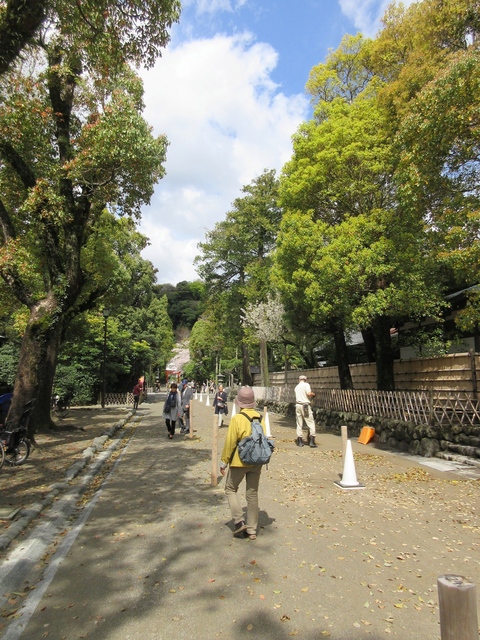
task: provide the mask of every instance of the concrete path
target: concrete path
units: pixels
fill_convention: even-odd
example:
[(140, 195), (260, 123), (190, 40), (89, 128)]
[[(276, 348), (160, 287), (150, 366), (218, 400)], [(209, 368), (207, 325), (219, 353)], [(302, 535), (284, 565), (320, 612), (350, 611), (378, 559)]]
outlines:
[[(353, 443), (356, 474), (366, 487), (362, 490), (341, 491), (334, 484), (342, 470), (340, 437), (318, 435), (319, 449), (295, 447), (293, 420), (270, 415), (271, 428), (278, 447), (270, 466), (262, 472), (260, 530), (257, 540), (234, 539), (223, 484), (211, 488), (212, 409), (197, 401), (195, 405), (195, 438), (168, 440), (161, 416), (162, 403), (143, 405), (137, 415), (142, 419), (103, 487), (80, 505), (78, 515), (52, 543), (29, 577), (14, 589), (22, 595), (16, 610), (3, 609), (4, 640), (73, 639), (126, 640), (239, 639), (247, 638), (285, 640), (289, 638), (348, 640), (391, 638), (433, 640), (440, 637), (436, 578), (443, 573), (457, 573), (479, 582), (479, 482), (420, 466), (417, 462)], [(28, 540), (17, 542), (9, 555), (28, 549)], [(226, 429), (220, 429), (220, 452)]]

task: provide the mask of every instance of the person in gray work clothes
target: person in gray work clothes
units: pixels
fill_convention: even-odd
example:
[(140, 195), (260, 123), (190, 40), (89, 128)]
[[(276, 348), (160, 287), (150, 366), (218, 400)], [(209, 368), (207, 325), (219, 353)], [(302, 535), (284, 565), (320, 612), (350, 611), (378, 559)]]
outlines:
[(315, 429), (315, 423), (311, 406), (311, 400), (315, 397), (315, 393), (313, 393), (305, 375), (299, 375), (299, 382), (295, 388), (295, 393), (296, 403), (295, 407), (296, 419), (296, 442), (297, 446), (304, 446), (303, 439), (303, 423), (305, 423), (309, 431), (309, 446), (312, 448), (317, 448), (315, 441), (316, 430)]
[(182, 382), (181, 399), (181, 405), (183, 413), (183, 425), (180, 430), (180, 434), (189, 434), (190, 430), (190, 407), (191, 401), (193, 397), (193, 390), (191, 386), (185, 378)]

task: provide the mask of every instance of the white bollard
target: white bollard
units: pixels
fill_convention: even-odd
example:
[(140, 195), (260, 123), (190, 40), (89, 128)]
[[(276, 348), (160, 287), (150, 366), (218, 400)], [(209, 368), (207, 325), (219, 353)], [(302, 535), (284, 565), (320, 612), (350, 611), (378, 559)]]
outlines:
[(264, 416), (264, 420), (266, 429), (266, 433), (267, 437), (271, 437), (272, 436), (270, 428), (269, 416), (267, 408), (265, 408)]

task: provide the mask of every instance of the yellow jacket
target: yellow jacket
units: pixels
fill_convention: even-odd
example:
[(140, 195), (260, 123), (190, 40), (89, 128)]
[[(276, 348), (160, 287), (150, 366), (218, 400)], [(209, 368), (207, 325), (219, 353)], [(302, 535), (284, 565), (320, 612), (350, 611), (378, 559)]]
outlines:
[[(238, 453), (237, 445), (243, 438), (251, 435), (252, 431), (250, 419), (238, 412), (230, 421), (221, 457), (221, 461), (225, 464), (235, 467), (248, 467), (255, 466), (243, 463)], [(261, 422), (263, 431), (266, 435), (266, 428), (261, 413), (254, 409), (244, 409), (240, 410), (252, 418), (257, 417)]]

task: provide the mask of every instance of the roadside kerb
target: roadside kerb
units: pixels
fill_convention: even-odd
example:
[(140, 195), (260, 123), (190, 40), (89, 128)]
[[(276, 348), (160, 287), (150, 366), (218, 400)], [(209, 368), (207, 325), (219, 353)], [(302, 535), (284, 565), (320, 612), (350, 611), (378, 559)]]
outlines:
[[(82, 453), (82, 457), (71, 465), (66, 471), (63, 482), (57, 482), (51, 485), (46, 496), (40, 501), (20, 510), (17, 518), (0, 537), (0, 551), (7, 549), (13, 540), (21, 534), (35, 518), (39, 516), (62, 492), (68, 491), (68, 502), (74, 506), (79, 496), (84, 492), (94, 476), (98, 474), (104, 463), (109, 458), (119, 445), (122, 439), (121, 434), (112, 442), (108, 448), (104, 449), (105, 443), (125, 427), (130, 420), (138, 421), (141, 417), (135, 417), (135, 412), (130, 411), (126, 418), (120, 420), (107, 429), (103, 435), (95, 438), (92, 442)], [(69, 483), (78, 476), (99, 452), (101, 452), (80, 483), (72, 488)]]

